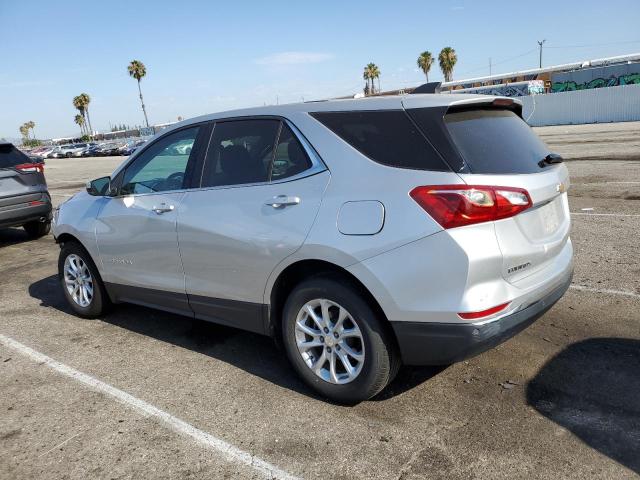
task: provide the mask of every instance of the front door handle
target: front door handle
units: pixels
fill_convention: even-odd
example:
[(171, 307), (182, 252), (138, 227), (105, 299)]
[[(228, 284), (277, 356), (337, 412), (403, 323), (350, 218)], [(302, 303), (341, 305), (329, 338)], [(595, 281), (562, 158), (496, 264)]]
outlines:
[(159, 215), (165, 213), (170, 212), (174, 210), (174, 205), (168, 205), (164, 203), (163, 203), (159, 205), (161, 206), (153, 206), (152, 211)]
[(282, 208), (286, 206), (296, 205), (300, 203), (300, 198), (296, 196), (279, 195), (274, 197), (270, 200), (265, 203), (265, 204), (274, 208)]

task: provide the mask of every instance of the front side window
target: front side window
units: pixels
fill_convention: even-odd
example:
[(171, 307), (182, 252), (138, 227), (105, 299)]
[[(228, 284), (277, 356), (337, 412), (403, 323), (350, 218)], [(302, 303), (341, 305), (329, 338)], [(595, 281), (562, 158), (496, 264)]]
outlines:
[(202, 177), (201, 187), (208, 187), (258, 183), (268, 181), (270, 167), (273, 156), (273, 151), (280, 125), (280, 120), (235, 120), (220, 122), (215, 124), (208, 150)]
[(163, 137), (151, 145), (127, 167), (122, 181), (121, 193), (125, 195), (179, 190), (185, 187), (185, 175), (187, 167), (199, 129), (199, 127), (193, 127), (176, 132)]

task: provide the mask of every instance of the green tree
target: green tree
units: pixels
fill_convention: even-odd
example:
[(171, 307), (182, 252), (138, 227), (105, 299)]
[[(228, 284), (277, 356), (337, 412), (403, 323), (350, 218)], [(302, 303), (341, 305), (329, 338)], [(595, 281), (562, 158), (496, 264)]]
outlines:
[(21, 134), (23, 139), (23, 143), (29, 140), (28, 127), (27, 129), (26, 123), (19, 127), (19, 131)]
[(418, 67), (422, 70), (426, 77), (426, 81), (429, 82), (429, 72), (434, 60), (430, 51), (424, 51), (418, 56), (417, 63)]
[[(367, 88), (369, 94), (375, 94), (376, 90), (374, 81), (380, 77), (380, 70), (374, 63), (370, 63), (365, 66), (363, 74), (363, 78), (367, 81), (367, 87), (365, 87), (365, 94), (367, 94)], [(370, 81), (370, 86), (368, 85)]]
[(79, 111), (81, 116), (82, 116), (83, 120), (82, 124), (77, 124), (81, 126), (81, 134), (84, 135), (86, 130), (85, 129), (86, 124), (85, 113), (84, 99), (79, 95), (73, 98), (73, 106)]
[(439, 64), (445, 78), (445, 82), (450, 82), (453, 78), (453, 71), (454, 67), (457, 62), (457, 57), (456, 53), (454, 49), (450, 47), (444, 47), (439, 54)]
[(33, 139), (35, 140), (35, 134), (34, 130), (35, 126), (35, 122), (31, 121), (29, 121), (25, 123), (25, 125), (27, 128), (27, 133), (30, 129), (31, 130), (33, 135)]
[(89, 105), (91, 101), (91, 100), (90, 96), (86, 93), (82, 93), (78, 96), (85, 112), (86, 116), (86, 121), (88, 126), (88, 130), (90, 134), (93, 134), (93, 130), (91, 124), (89, 113)]
[(145, 123), (148, 128), (149, 124), (141, 90), (140, 82), (142, 78), (146, 76), (146, 67), (142, 62), (137, 60), (132, 60), (128, 66), (128, 71), (129, 75), (137, 80), (138, 87), (139, 91), (139, 95), (143, 112), (145, 119)]
[(79, 126), (80, 126), (81, 132), (81, 137), (85, 136), (84, 129), (85, 122), (84, 117), (84, 116), (80, 114), (76, 114), (74, 118), (74, 122)]

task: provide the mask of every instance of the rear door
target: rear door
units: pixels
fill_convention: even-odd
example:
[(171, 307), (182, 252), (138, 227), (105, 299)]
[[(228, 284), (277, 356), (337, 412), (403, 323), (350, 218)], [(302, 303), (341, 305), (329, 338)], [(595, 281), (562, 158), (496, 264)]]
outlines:
[(435, 131), (433, 110), (408, 107), (408, 112), (435, 144), (449, 144), (450, 151), (448, 157), (466, 183), (470, 185), (484, 185), (526, 188), (534, 205), (519, 215), (494, 222), (497, 240), (503, 255), (503, 277), (514, 284), (543, 269), (563, 253), (569, 237), (570, 221), (567, 193), (569, 182), (567, 168), (561, 163), (548, 163), (544, 161), (552, 153), (517, 113), (517, 104), (497, 106), (484, 100), (484, 104), (466, 104), (439, 111), (442, 130)]
[(198, 318), (207, 319), (253, 331), (263, 332), (264, 291), (268, 276), (280, 261), (294, 252), (301, 246), (314, 220), (330, 175), (310, 149), (306, 148), (286, 122), (275, 119), (247, 119), (217, 122), (214, 127), (202, 173), (201, 189), (186, 192), (181, 204), (178, 219), (178, 237), (185, 274), (186, 289), (191, 307)]

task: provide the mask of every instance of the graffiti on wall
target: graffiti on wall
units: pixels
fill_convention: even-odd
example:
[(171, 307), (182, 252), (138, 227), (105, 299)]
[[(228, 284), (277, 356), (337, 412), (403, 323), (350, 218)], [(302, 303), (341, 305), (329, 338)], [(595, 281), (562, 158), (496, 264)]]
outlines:
[(556, 92), (575, 91), (625, 85), (640, 84), (640, 64), (634, 64), (614, 65), (598, 68), (588, 69), (562, 73), (558, 74), (552, 74), (552, 81), (551, 92)]
[(534, 94), (544, 93), (544, 82), (540, 80), (532, 80), (534, 81), (520, 82), (509, 84), (494, 85), (481, 87), (452, 90), (452, 93), (465, 93), (515, 97), (526, 96)]

